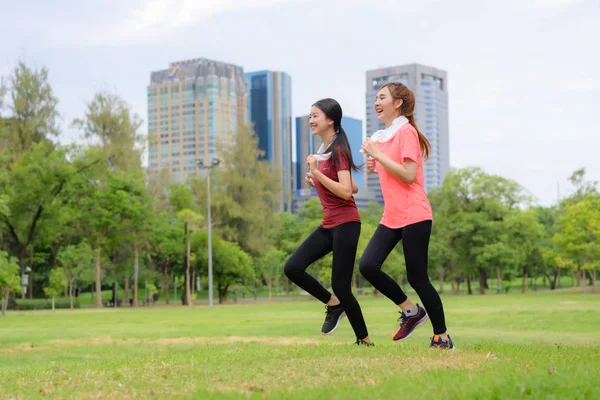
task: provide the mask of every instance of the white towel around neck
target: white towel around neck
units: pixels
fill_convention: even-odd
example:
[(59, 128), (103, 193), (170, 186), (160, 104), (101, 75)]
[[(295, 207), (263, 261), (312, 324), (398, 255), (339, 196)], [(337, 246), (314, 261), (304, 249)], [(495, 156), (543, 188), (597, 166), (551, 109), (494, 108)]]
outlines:
[[(408, 123), (408, 119), (404, 116), (399, 117), (395, 118), (390, 127), (376, 131), (369, 137), (372, 141), (380, 143), (385, 143), (392, 139), (401, 127), (407, 123)], [(360, 152), (364, 153), (361, 147)]]
[[(312, 154), (312, 156), (316, 158), (318, 163), (319, 162), (324, 161), (330, 159), (332, 152), (330, 151), (326, 153), (324, 152), (329, 148), (336, 138), (337, 135), (334, 135), (330, 141), (327, 147), (327, 149), (324, 148), (324, 142), (321, 144), (316, 154)], [(309, 179), (314, 186), (314, 181), (311, 177)]]
[(324, 143), (321, 144), (316, 154), (312, 154), (317, 160), (318, 161), (324, 161), (328, 160), (331, 156), (332, 151), (325, 153), (325, 151), (329, 148), (336, 138), (335, 134), (330, 141), (326, 149), (324, 147)]

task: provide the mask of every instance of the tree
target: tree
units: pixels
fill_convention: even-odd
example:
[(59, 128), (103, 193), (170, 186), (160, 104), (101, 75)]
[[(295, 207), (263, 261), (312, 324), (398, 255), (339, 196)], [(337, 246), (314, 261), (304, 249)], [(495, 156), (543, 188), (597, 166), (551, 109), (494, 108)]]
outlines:
[(273, 287), (277, 287), (278, 281), (282, 276), (283, 270), (283, 266), (288, 255), (283, 251), (278, 249), (272, 248), (262, 257), (256, 260), (256, 269), (260, 274), (267, 284), (269, 300), (272, 298)]
[[(133, 291), (133, 300), (132, 305), (137, 308), (138, 302), (138, 294), (140, 251), (142, 247), (147, 247), (151, 229), (150, 222), (151, 224), (152, 205), (151, 200), (143, 184), (144, 180), (143, 174), (139, 171), (133, 170), (123, 174), (128, 181), (128, 190), (123, 193), (126, 198), (124, 202), (124, 206), (121, 210), (122, 221), (121, 228), (121, 237), (132, 244), (134, 256)], [(125, 286), (127, 289), (129, 284), (126, 273)]]
[[(72, 125), (82, 131), (86, 139), (90, 139), (97, 144), (108, 168), (123, 174), (131, 174), (129, 197), (131, 201), (123, 211), (123, 226), (119, 235), (123, 241), (132, 243), (134, 262), (133, 306), (137, 308), (138, 300), (139, 254), (142, 246), (146, 243), (149, 230), (150, 199), (143, 185), (145, 178), (142, 173), (141, 158), (145, 137), (138, 132), (143, 122), (138, 115), (132, 112), (128, 104), (117, 95), (106, 92), (96, 94), (91, 102), (87, 104), (87, 108), (83, 119), (75, 119)], [(115, 249), (115, 253), (120, 253), (123, 258), (122, 269), (128, 270), (125, 266), (130, 259), (130, 251), (119, 250)], [(126, 293), (128, 293), (128, 272), (125, 276)]]
[(83, 132), (85, 138), (94, 140), (98, 142), (108, 166), (117, 170), (141, 170), (141, 157), (143, 150), (142, 146), (146, 138), (138, 132), (143, 122), (138, 115), (133, 113), (128, 105), (117, 95), (105, 92), (96, 94), (91, 102), (87, 104), (87, 108), (83, 119), (75, 119), (72, 125)]
[[(256, 277), (251, 256), (242, 250), (238, 244), (224, 240), (217, 235), (213, 234), (212, 240), (213, 250), (213, 269), (214, 283), (217, 288), (219, 297), (219, 303), (223, 303), (232, 285), (247, 285), (254, 284)], [(208, 236), (206, 231), (201, 231), (194, 234), (192, 240), (194, 249), (200, 251), (207, 248), (208, 240)], [(206, 258), (198, 257), (197, 262), (206, 272), (208, 266)]]
[[(191, 287), (194, 283), (190, 283), (191, 276), (189, 272), (191, 252), (190, 245), (190, 233), (188, 230), (188, 221), (194, 224), (193, 229), (199, 229), (196, 225), (200, 223), (197, 215), (193, 214), (192, 210), (196, 208), (193, 193), (190, 187), (184, 184), (175, 184), (170, 187), (170, 192), (169, 203), (172, 210), (176, 212), (179, 222), (183, 223), (184, 231), (183, 242), (187, 244), (186, 251), (184, 259), (185, 259), (184, 292), (182, 295), (182, 301), (184, 305), (191, 305)], [(180, 219), (180, 212), (187, 210), (182, 216), (187, 220)]]
[[(184, 246), (181, 238), (185, 236), (184, 226), (172, 215), (166, 212), (154, 215), (151, 221), (151, 230), (148, 245), (149, 256), (151, 254), (152, 261), (161, 273), (163, 282), (162, 286), (167, 305), (169, 303), (169, 288), (171, 281), (172, 268), (181, 260), (181, 256), (184, 252)], [(193, 246), (197, 254), (200, 250)]]
[[(25, 268), (28, 248), (32, 243), (40, 227), (46, 224), (54, 224), (57, 210), (61, 206), (60, 195), (68, 181), (78, 172), (66, 159), (67, 153), (65, 148), (54, 149), (50, 144), (43, 142), (34, 145), (17, 160), (10, 165), (6, 179), (0, 179), (0, 190), (7, 196), (8, 200), (5, 204), (5, 212), (0, 211), (0, 223), (6, 228), (12, 254), (17, 255), (22, 274)], [(85, 165), (79, 169), (86, 169)]]
[[(215, 192), (211, 199), (211, 211), (215, 232), (225, 240), (236, 242), (245, 252), (258, 257), (266, 252), (265, 246), (266, 234), (280, 191), (280, 185), (277, 171), (273, 171), (266, 160), (259, 159), (263, 152), (257, 148), (258, 140), (256, 136), (247, 126), (237, 131), (234, 146), (224, 146), (221, 153), (222, 164), (213, 170)], [(206, 208), (204, 192), (206, 184), (203, 178), (195, 178), (191, 182), (202, 210)]]
[[(77, 223), (83, 235), (87, 237), (95, 252), (96, 264), (95, 270), (96, 276), (96, 307), (102, 307), (102, 300), (101, 293), (103, 249), (117, 236), (122, 232), (123, 225), (129, 218), (128, 213), (139, 189), (139, 183), (125, 172), (118, 172), (107, 169), (104, 163), (100, 161), (95, 167), (83, 173), (77, 174), (69, 188), (70, 207), (77, 212)], [(97, 159), (98, 148), (90, 148), (87, 153), (89, 158)]]
[[(431, 191), (430, 196), (434, 213), (434, 218), (443, 220), (446, 226), (444, 235), (447, 239), (451, 257), (449, 261), (451, 279), (453, 283), (453, 293), (455, 293), (454, 281), (456, 272), (467, 280), (468, 290), (471, 295), (471, 277), (479, 273), (480, 293), (484, 293), (487, 284), (488, 266), (480, 263), (488, 259), (490, 247), (485, 251), (486, 246), (499, 241), (502, 230), (502, 225), (509, 212), (516, 207), (529, 201), (529, 197), (517, 183), (504, 178), (487, 174), (479, 168), (467, 168), (458, 170), (453, 170), (448, 173), (441, 188)], [(488, 253), (485, 257), (480, 256), (484, 251)], [(455, 271), (456, 266), (460, 268)]]
[(1, 305), (2, 314), (4, 317), (8, 304), (8, 299), (9, 293), (20, 291), (20, 283), (19, 268), (16, 259), (8, 256), (6, 252), (0, 250), (0, 283)]
[(540, 265), (540, 272), (548, 279), (550, 288), (553, 291), (560, 283), (560, 251), (553, 242), (552, 238), (556, 234), (557, 226), (557, 211), (556, 207), (544, 207), (538, 206), (533, 209), (537, 216), (538, 221), (543, 228), (543, 236), (540, 242), (540, 250), (542, 261)]
[(66, 284), (67, 280), (65, 276), (65, 272), (63, 268), (56, 268), (51, 271), (48, 286), (44, 288), (45, 294), (52, 299), (52, 311), (55, 312), (55, 298)]
[(191, 279), (190, 273), (191, 255), (191, 234), (200, 229), (203, 221), (203, 216), (189, 209), (184, 209), (178, 212), (177, 218), (184, 224), (184, 230), (186, 233), (186, 239), (187, 247), (186, 258), (185, 281), (185, 291), (184, 295), (185, 301), (185, 305), (192, 306), (191, 291), (191, 287), (190, 283)]
[(57, 257), (63, 267), (64, 275), (69, 286), (70, 307), (73, 308), (73, 302), (74, 286), (78, 287), (80, 282), (87, 282), (92, 281), (91, 277), (93, 269), (93, 250), (86, 240), (84, 240), (77, 245), (70, 245), (60, 251)]
[(569, 180), (576, 190), (574, 194), (562, 201), (568, 204), (575, 203), (584, 199), (589, 195), (598, 195), (597, 184), (599, 183), (596, 181), (587, 181), (585, 168), (580, 168), (572, 173)]
[(46, 68), (35, 70), (31, 69), (23, 62), (19, 62), (9, 78), (9, 85), (4, 90), (0, 89), (0, 99), (4, 98), (3, 91), (8, 91), (10, 100), (8, 107), (10, 114), (10, 123), (4, 126), (2, 133), (4, 143), (9, 145), (4, 148), (10, 149), (10, 158), (13, 162), (17, 160), (35, 144), (44, 142), (50, 145), (51, 139), (59, 135), (58, 119), (59, 115), (57, 108), (58, 101), (54, 94), (51, 86), (48, 81), (48, 72)]
[(583, 200), (573, 204), (567, 205), (559, 218), (559, 228), (553, 239), (563, 255), (560, 260), (563, 266), (564, 265), (572, 268), (583, 275), (582, 284), (582, 290), (585, 294), (585, 271), (589, 269), (592, 275), (594, 290), (596, 285), (596, 271), (600, 265), (600, 197), (589, 193)]

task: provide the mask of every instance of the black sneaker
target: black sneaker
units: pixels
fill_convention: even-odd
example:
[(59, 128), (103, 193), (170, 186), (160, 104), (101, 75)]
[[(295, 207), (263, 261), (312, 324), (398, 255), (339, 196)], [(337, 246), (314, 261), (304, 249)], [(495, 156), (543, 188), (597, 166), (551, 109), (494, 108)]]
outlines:
[(375, 345), (373, 344), (375, 343), (368, 343), (361, 339), (357, 339), (355, 343), (354, 344), (359, 346), (362, 345), (370, 347)]
[(449, 340), (445, 341), (438, 335), (434, 335), (431, 339), (431, 344), (430, 342), (429, 348), (434, 348), (450, 350), (454, 350), (455, 348), (451, 339), (450, 335), (448, 335), (448, 339)]
[(345, 313), (341, 304), (334, 306), (326, 306), (326, 314), (324, 323), (322, 327), (322, 334), (330, 334), (337, 329), (339, 325), (341, 320), (345, 315)]

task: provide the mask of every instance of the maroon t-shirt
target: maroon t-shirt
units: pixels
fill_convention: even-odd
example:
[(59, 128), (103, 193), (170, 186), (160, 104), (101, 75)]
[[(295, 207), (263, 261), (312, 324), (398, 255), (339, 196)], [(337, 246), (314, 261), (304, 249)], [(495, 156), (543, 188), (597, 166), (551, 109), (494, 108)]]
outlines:
[[(347, 200), (341, 198), (334, 194), (317, 180), (319, 179), (313, 178), (314, 184), (318, 196), (323, 207), (324, 215), (321, 226), (325, 228), (332, 228), (347, 222), (360, 222), (360, 217), (353, 197)], [(327, 160), (318, 162), (318, 170), (326, 176), (336, 182), (339, 182), (337, 172), (343, 170), (350, 170), (349, 163), (349, 157), (345, 155), (340, 157), (337, 169), (335, 168), (331, 157)], [(337, 149), (338, 155), (341, 155), (341, 150)]]

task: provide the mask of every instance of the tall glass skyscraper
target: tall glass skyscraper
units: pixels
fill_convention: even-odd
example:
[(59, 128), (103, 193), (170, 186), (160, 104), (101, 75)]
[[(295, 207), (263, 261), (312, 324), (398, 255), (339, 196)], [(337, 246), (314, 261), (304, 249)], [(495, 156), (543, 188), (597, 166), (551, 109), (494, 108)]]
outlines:
[(203, 58), (171, 63), (169, 68), (151, 73), (151, 82), (147, 89), (148, 107), (149, 165), (150, 171), (169, 170), (173, 182), (185, 182), (190, 174), (204, 174), (204, 170), (200, 169), (196, 166), (196, 160), (202, 159), (207, 165), (213, 157), (218, 157), (218, 145), (229, 146), (233, 144), (236, 132), (243, 125), (247, 123), (247, 94), (242, 67)]
[(292, 211), (293, 187), (292, 135), (291, 98), (291, 78), (287, 73), (263, 70), (244, 74), (248, 90), (248, 119), (252, 122), (259, 141), (258, 146), (264, 153), (263, 158), (269, 161), (272, 167), (280, 171), (280, 182), (282, 189), (280, 200), (280, 211)]
[[(410, 64), (367, 71), (366, 76), (366, 114), (367, 136), (371, 136), (376, 131), (385, 127), (378, 120), (373, 106), (377, 92), (382, 85), (392, 82), (401, 82), (415, 92), (416, 99), (415, 112), (415, 119), (420, 131), (427, 137), (431, 144), (431, 152), (428, 160), (424, 165), (425, 190), (441, 185), (445, 176), (449, 169), (449, 137), (448, 114), (448, 84), (446, 72), (435, 68), (417, 64)], [(383, 205), (383, 200), (377, 174), (367, 174), (367, 190), (374, 192), (376, 200)]]

